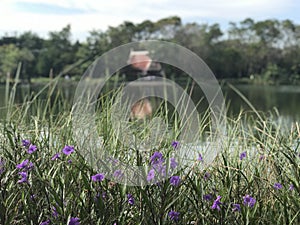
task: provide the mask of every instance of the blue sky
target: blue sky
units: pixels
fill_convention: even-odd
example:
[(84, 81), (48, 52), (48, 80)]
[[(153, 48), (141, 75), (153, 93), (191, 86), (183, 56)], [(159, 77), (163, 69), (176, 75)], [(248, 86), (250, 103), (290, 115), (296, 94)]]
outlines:
[(219, 23), (223, 29), (227, 28), (229, 22), (238, 22), (248, 17), (253, 18), (255, 21), (269, 19), (278, 19), (280, 20), (289, 19), (300, 25), (300, 2), (297, 0), (188, 0), (128, 0), (124, 1), (114, 0), (99, 1), (93, 0), (0, 0), (0, 36), (7, 34), (21, 33), (30, 30), (46, 38), (49, 31), (56, 31), (60, 30), (68, 24), (72, 27), (73, 40), (79, 39), (84, 40), (91, 30), (96, 29), (105, 30), (109, 26), (116, 26), (120, 24), (124, 21), (130, 21), (135, 23), (139, 23), (147, 19), (155, 21), (165, 17), (176, 15), (180, 17), (184, 23), (190, 22), (207, 23)]

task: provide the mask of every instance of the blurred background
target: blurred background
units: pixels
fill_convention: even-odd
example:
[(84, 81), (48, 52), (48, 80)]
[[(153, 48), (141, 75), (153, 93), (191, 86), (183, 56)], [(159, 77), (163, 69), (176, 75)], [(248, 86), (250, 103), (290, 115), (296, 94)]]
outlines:
[[(248, 110), (249, 106), (238, 94), (227, 86), (228, 82), (234, 85), (253, 105), (257, 110), (276, 114), (277, 119), (291, 122), (300, 120), (300, 5), (297, 0), (260, 0), (229, 1), (213, 0), (208, 2), (203, 0), (183, 2), (178, 0), (144, 1), (131, 0), (127, 1), (115, 1), (43, 0), (1, 0), (0, 8), (0, 108), (5, 108), (12, 88), (16, 84), (15, 103), (22, 103), (30, 94), (38, 92), (53, 79), (60, 79), (56, 88), (70, 103), (78, 82), (90, 64), (98, 57), (117, 46), (134, 41), (154, 39), (174, 42), (187, 48), (194, 52), (205, 61), (220, 82), (229, 107), (228, 115), (236, 115), (242, 110)], [(185, 73), (176, 68), (162, 64), (159, 75), (173, 80), (192, 91), (192, 99), (196, 102), (204, 98), (200, 87), (191, 88), (193, 83)], [(122, 70), (108, 82), (109, 88), (116, 87), (121, 84), (150, 74), (138, 70)]]

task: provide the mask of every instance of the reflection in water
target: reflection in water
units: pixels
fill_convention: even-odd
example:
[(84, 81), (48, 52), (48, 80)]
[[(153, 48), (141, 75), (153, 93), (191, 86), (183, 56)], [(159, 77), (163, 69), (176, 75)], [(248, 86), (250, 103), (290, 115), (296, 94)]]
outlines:
[[(236, 85), (236, 87), (252, 104), (258, 111), (266, 112), (273, 111), (274, 113), (274, 108), (277, 108), (280, 116), (280, 120), (292, 122), (293, 121), (300, 121), (300, 86), (291, 86), (285, 85), (285, 86), (243, 85)], [(246, 110), (250, 110), (250, 107), (242, 100), (240, 96), (228, 87), (226, 86), (221, 88), (226, 99), (226, 103), (230, 105), (228, 112), (228, 116), (234, 116), (238, 114), (241, 109)], [(27, 85), (19, 85), (17, 89), (15, 100), (16, 104), (22, 103), (27, 97), (27, 99), (34, 94), (38, 93), (42, 86), (36, 85), (31, 86)], [(72, 104), (73, 95), (77, 85), (73, 83), (72, 85), (66, 84), (58, 85), (55, 90), (57, 92), (61, 92), (63, 98), (67, 99), (70, 104)], [(204, 96), (200, 88), (199, 87), (195, 87), (192, 94), (192, 98), (195, 104), (201, 100), (202, 100), (198, 106), (198, 110), (202, 112), (206, 111), (208, 106)], [(0, 86), (0, 118), (4, 118), (5, 114), (4, 112), (5, 104), (4, 100), (5, 92), (5, 86)], [(47, 89), (38, 97), (41, 99), (46, 98), (48, 89)], [(56, 96), (54, 92), (52, 96)]]
[[(300, 86), (267, 86), (241, 85), (236, 86), (240, 91), (251, 103), (258, 111), (266, 112), (278, 110), (280, 117), (288, 121), (299, 121), (300, 117), (300, 106), (299, 102), (300, 98)], [(245, 110), (249, 110), (250, 109), (248, 105), (234, 92), (229, 90), (225, 86), (224, 91), (227, 98), (231, 103), (231, 112), (238, 113), (239, 109), (242, 108)]]

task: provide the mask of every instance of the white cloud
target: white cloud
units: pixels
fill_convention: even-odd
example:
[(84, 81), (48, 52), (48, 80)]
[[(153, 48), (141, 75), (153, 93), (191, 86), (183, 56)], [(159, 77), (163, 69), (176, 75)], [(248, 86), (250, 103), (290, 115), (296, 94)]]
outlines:
[[(176, 0), (143, 0), (145, 1), (133, 0), (120, 1), (114, 0), (101, 1), (89, 0), (42, 0), (2, 0), (0, 3), (0, 31), (19, 31), (32, 30), (36, 32), (46, 33), (48, 31), (59, 30), (68, 24), (71, 24), (73, 33), (81, 33), (87, 32), (93, 29), (105, 29), (109, 26), (115, 26), (121, 23), (125, 20), (137, 23), (147, 19), (155, 21), (162, 18), (173, 15), (178, 15), (185, 21), (191, 19), (201, 21), (214, 21), (219, 23), (223, 21), (240, 21), (248, 17), (258, 19), (275, 18), (291, 8), (292, 0), (233, 0), (229, 1), (223, 0), (192, 0), (188, 1)], [(41, 12), (30, 13), (30, 10), (21, 11), (16, 6), (19, 2), (34, 3), (41, 3), (54, 5), (67, 8), (74, 8), (89, 11), (92, 13), (69, 15), (58, 15), (44, 14)], [(289, 18), (290, 14), (285, 16)]]

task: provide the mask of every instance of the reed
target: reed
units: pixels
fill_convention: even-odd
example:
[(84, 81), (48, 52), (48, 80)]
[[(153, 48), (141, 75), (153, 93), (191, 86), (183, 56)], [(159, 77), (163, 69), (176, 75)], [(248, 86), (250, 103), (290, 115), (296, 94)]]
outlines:
[[(13, 105), (14, 90), (10, 93), (9, 114), (1, 123), (0, 132), (0, 224), (67, 224), (71, 221), (80, 220), (80, 224), (226, 224), (300, 224), (300, 203), (299, 199), (300, 189), (300, 160), (299, 153), (300, 139), (299, 124), (295, 123), (288, 129), (283, 129), (284, 125), (273, 122), (271, 117), (254, 109), (250, 112), (241, 111), (237, 118), (227, 118), (227, 135), (223, 150), (212, 163), (206, 164), (208, 159), (196, 157), (190, 167), (177, 170), (175, 174), (156, 184), (146, 186), (126, 186), (95, 175), (103, 173), (92, 168), (86, 161), (75, 137), (72, 122), (71, 103), (66, 101), (60, 93), (54, 94), (53, 88), (56, 84), (54, 79), (51, 87), (47, 86), (49, 96), (45, 99), (40, 99), (38, 94), (30, 97), (21, 105)], [(117, 94), (112, 92), (100, 97), (98, 101), (99, 111), (96, 116), (97, 131), (106, 150), (114, 157), (127, 163), (134, 164), (138, 163), (150, 167), (150, 157), (156, 152), (160, 152), (165, 161), (161, 161), (162, 165), (176, 150), (175, 140), (180, 132), (180, 126), (177, 119), (164, 115), (165, 103), (161, 104), (162, 110), (153, 116), (160, 116), (170, 131), (164, 133), (159, 130), (159, 141), (154, 146), (151, 132), (155, 129), (150, 123), (128, 122), (123, 129), (132, 133), (117, 132), (111, 123)], [(136, 140), (147, 142), (148, 152), (144, 155), (135, 153), (140, 146)], [(207, 113), (201, 121), (198, 133), (203, 133), (210, 124)], [(31, 144), (36, 146), (38, 150), (30, 149), (23, 140), (29, 140)], [(20, 165), (25, 159), (30, 162)], [(66, 155), (68, 148), (71, 153)], [(167, 164), (166, 170), (171, 169)]]

